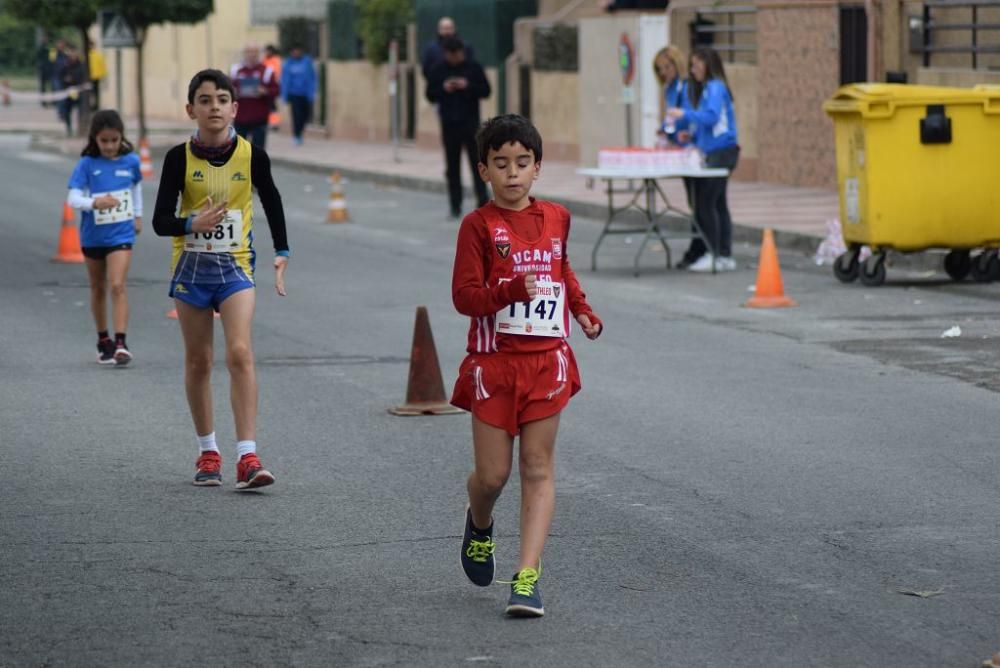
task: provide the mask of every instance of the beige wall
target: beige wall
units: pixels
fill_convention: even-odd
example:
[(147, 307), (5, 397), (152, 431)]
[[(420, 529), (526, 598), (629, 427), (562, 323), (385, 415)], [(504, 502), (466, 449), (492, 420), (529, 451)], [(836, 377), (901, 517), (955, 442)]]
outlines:
[[(227, 72), (233, 63), (238, 62), (243, 46), (251, 41), (261, 44), (277, 41), (277, 33), (274, 27), (250, 27), (249, 0), (227, 0), (215, 3), (215, 12), (204, 21), (194, 25), (180, 25), (170, 24), (154, 26), (149, 31), (144, 49), (145, 71), (145, 99), (147, 119), (188, 120), (185, 111), (187, 84), (195, 72), (208, 67), (215, 67)], [(127, 115), (135, 114), (137, 108), (136, 49), (122, 49), (122, 86), (124, 101), (120, 104), (116, 97), (116, 61), (114, 49), (103, 49), (109, 72), (102, 90), (102, 100), (106, 105), (118, 107)]]
[[(838, 7), (833, 2), (766, 3), (762, 0), (758, 8), (758, 55), (759, 69), (757, 138), (759, 149), (759, 180), (802, 186), (830, 187), (835, 185), (835, 161), (832, 123), (822, 110), (821, 104), (840, 85), (839, 62)], [(796, 54), (793, 62), (789, 54)]]
[[(327, 92), (328, 128), (331, 136), (347, 138), (385, 141), (391, 139), (391, 119), (387, 67), (373, 65), (367, 61), (327, 61)], [(438, 146), (440, 142), (440, 128), (436, 109), (425, 97), (426, 82), (418, 72), (416, 79), (416, 142), (423, 146)], [(497, 68), (484, 68), (493, 91), (490, 97), (481, 102), (480, 113), (484, 119), (496, 114), (497, 102)]]
[(544, 158), (554, 160), (575, 161), (579, 159), (579, 141), (580, 135), (579, 116), (579, 77), (577, 73), (555, 72), (533, 72), (531, 85), (532, 95), (531, 118), (543, 138)]
[(1000, 72), (990, 72), (979, 70), (932, 68), (920, 68), (917, 72), (915, 83), (922, 85), (941, 86), (968, 88), (980, 84), (1000, 84)]
[(758, 67), (754, 65), (734, 63), (726, 65), (726, 74), (734, 100), (734, 111), (736, 118), (740, 147), (740, 160), (734, 178), (741, 180), (753, 180), (758, 177), (759, 161), (758, 130)]

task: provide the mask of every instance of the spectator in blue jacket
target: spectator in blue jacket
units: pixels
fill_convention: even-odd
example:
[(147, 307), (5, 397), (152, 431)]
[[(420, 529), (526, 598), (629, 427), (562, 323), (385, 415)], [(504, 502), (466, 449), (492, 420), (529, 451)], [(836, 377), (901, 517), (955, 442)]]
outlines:
[[(738, 136), (732, 96), (721, 59), (715, 51), (707, 47), (700, 47), (693, 52), (690, 59), (690, 77), (682, 106), (668, 108), (666, 117), (687, 123), (687, 130), (677, 133), (682, 140), (690, 138), (705, 157), (705, 167), (734, 169), (738, 161), (739, 153)], [(726, 195), (728, 177), (694, 179), (695, 216), (707, 240), (707, 252), (688, 266), (689, 270), (699, 272), (736, 270), (736, 264), (731, 255), (732, 223)]]
[(281, 80), (280, 86), (283, 99), (291, 108), (294, 141), (298, 145), (302, 145), (302, 136), (305, 126), (310, 119), (313, 104), (317, 89), (316, 73), (313, 61), (308, 55), (304, 53), (302, 47), (295, 45), (282, 65)]

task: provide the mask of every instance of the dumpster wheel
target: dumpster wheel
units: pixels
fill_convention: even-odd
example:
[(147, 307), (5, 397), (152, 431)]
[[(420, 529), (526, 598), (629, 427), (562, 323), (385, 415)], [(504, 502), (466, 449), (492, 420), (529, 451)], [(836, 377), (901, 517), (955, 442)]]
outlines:
[(834, 273), (837, 279), (844, 283), (850, 283), (856, 280), (860, 273), (860, 264), (859, 259), (860, 251), (860, 247), (853, 248), (837, 257), (833, 266)]
[(886, 256), (884, 252), (879, 252), (871, 255), (861, 266), (860, 277), (862, 284), (871, 287), (876, 287), (882, 285), (886, 278), (886, 273), (885, 262)]
[(1000, 260), (997, 249), (987, 249), (978, 255), (971, 263), (971, 272), (975, 281), (980, 282), (991, 282), (1000, 278)]
[(956, 250), (948, 251), (944, 259), (944, 268), (947, 274), (955, 281), (961, 281), (966, 278), (972, 269), (972, 262), (969, 250)]

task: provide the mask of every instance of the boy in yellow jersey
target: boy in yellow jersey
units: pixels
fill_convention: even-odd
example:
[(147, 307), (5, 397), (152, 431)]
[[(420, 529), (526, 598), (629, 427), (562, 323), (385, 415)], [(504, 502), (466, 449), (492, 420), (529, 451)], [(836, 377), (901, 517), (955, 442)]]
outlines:
[(225, 334), (226, 362), (231, 378), (231, 396), (238, 443), (236, 490), (250, 490), (273, 484), (274, 476), (263, 467), (256, 453), (257, 386), (251, 340), (251, 327), (255, 304), (254, 273), (255, 261), (252, 190), (256, 189), (262, 203), (275, 248), (275, 283), (278, 295), (285, 296), (284, 275), (289, 256), (281, 198), (271, 176), (269, 159), (264, 151), (237, 136), (232, 126), (237, 110), (232, 82), (222, 71), (210, 69), (198, 72), (189, 84), (187, 113), (197, 124), (197, 131), (188, 142), (171, 148), (165, 159), (152, 224), (157, 235), (173, 237), (171, 295), (175, 301), (185, 347), (185, 387), (199, 446), (194, 485), (221, 486), (221, 459), (215, 439), (210, 378), (213, 361), (213, 310), (220, 313)]

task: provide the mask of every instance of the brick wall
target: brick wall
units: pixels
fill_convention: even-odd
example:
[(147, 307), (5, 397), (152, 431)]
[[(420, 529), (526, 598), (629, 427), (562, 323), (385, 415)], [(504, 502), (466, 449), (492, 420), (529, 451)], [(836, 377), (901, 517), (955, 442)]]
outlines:
[(839, 29), (837, 4), (829, 2), (772, 2), (761, 0), (758, 5), (757, 25), (758, 63), (759, 67), (757, 137), (759, 160), (757, 175), (760, 180), (802, 186), (836, 187), (836, 168), (832, 123), (822, 109), (822, 102), (835, 92), (839, 84)]

